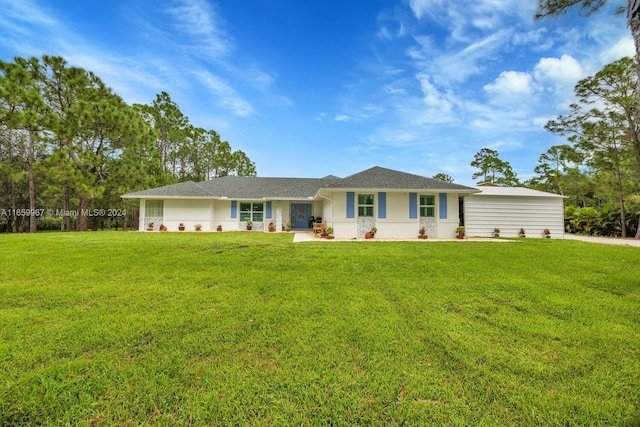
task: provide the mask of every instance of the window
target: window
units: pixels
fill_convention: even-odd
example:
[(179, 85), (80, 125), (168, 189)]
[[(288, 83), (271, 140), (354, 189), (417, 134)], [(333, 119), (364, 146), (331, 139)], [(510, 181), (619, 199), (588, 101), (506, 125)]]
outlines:
[(374, 194), (358, 194), (358, 217), (374, 217)]
[(146, 200), (145, 209), (145, 213), (146, 217), (159, 218), (163, 218), (163, 200)]
[(420, 195), (420, 207), (419, 205), (420, 213), (420, 217), (435, 217), (435, 195)]
[(262, 222), (264, 215), (264, 203), (240, 203), (240, 221), (246, 221), (250, 219), (255, 222)]

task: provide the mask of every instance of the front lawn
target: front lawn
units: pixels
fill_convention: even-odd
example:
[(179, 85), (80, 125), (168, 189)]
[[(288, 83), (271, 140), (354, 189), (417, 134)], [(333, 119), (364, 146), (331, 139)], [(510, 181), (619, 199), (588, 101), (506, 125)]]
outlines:
[(480, 242), (314, 242), (293, 244), (290, 233), (178, 233), (90, 232), (0, 236), (0, 425), (353, 425), (640, 425), (640, 249), (560, 240), (525, 239), (503, 244)]

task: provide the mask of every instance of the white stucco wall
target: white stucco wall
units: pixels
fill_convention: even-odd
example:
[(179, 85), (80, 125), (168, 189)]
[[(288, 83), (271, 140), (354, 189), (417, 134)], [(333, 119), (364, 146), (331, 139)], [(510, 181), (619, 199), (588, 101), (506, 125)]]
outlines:
[[(331, 202), (324, 206), (331, 205), (332, 226), (334, 227), (336, 237), (345, 238), (362, 238), (366, 230), (374, 224), (378, 228), (377, 238), (416, 238), (422, 224), (428, 225), (429, 237), (442, 238), (455, 238), (455, 229), (459, 224), (458, 193), (447, 194), (447, 218), (440, 218), (440, 197), (438, 193), (430, 193), (426, 192), (417, 194), (434, 194), (436, 201), (436, 218), (409, 218), (409, 192), (400, 191), (396, 192), (386, 191), (386, 218), (378, 218), (379, 191), (372, 191), (375, 195), (373, 218), (357, 218), (357, 205), (355, 208), (356, 218), (346, 218), (346, 192), (338, 191), (331, 194)], [(357, 203), (357, 191), (355, 197)]]
[(440, 204), (439, 197), (437, 197), (436, 204), (436, 209), (437, 227), (438, 229), (436, 238), (453, 238), (457, 235), (455, 230), (458, 226), (460, 221), (459, 214), (459, 194), (455, 193), (451, 194), (447, 194), (447, 215), (446, 219), (440, 218), (439, 213), (440, 209), (439, 202)]
[[(409, 193), (404, 191), (386, 192), (386, 218), (379, 218), (379, 191), (374, 191), (374, 217), (357, 218), (357, 204), (355, 208), (356, 218), (346, 218), (347, 191), (335, 191), (311, 203), (313, 216), (322, 216), (327, 226), (333, 226), (336, 237), (345, 238), (363, 238), (365, 232), (375, 225), (378, 230), (377, 238), (415, 238), (421, 226), (426, 226), (429, 237), (450, 238), (455, 236), (455, 229), (458, 224), (458, 194), (447, 194), (447, 218), (440, 218), (440, 195), (436, 194), (435, 218), (409, 218)], [(201, 224), (203, 231), (214, 231), (217, 225), (221, 225), (224, 231), (247, 229), (245, 223), (239, 221), (239, 210), (241, 201), (237, 201), (237, 218), (231, 218), (232, 200), (188, 199), (165, 199), (161, 223), (167, 226), (169, 231), (177, 231), (179, 223), (184, 223), (186, 231), (194, 231), (194, 224)], [(279, 232), (290, 218), (291, 203), (303, 203), (278, 200), (271, 201), (271, 218), (267, 218), (266, 200), (254, 200), (265, 204), (265, 218), (263, 222), (254, 222), (253, 231), (266, 231), (269, 222), (273, 222)], [(145, 208), (146, 200), (142, 198), (140, 209), (140, 230), (144, 230), (146, 226)], [(357, 203), (357, 191), (354, 198)]]
[(164, 216), (163, 223), (167, 226), (170, 231), (174, 231), (178, 230), (178, 226), (181, 222), (185, 224), (185, 230), (193, 232), (195, 224), (202, 224), (202, 231), (209, 231), (215, 228), (217, 224), (213, 224), (213, 220), (214, 204), (213, 200), (199, 199), (184, 200), (174, 199), (168, 199), (164, 201)]

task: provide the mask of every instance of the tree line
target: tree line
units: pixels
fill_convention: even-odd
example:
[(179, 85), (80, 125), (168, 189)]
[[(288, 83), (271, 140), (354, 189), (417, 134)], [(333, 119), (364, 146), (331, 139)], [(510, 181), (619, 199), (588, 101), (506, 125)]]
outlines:
[[(200, 181), (227, 175), (255, 176), (255, 164), (241, 151), (236, 151), (214, 131), (193, 126), (166, 92), (161, 92), (150, 105), (128, 105), (94, 74), (77, 67), (70, 67), (63, 58), (45, 55), (41, 58), (17, 58), (12, 62), (0, 62), (0, 186), (0, 229), (15, 232), (42, 229), (83, 230), (120, 224), (124, 228), (137, 224), (135, 201), (121, 200), (120, 194), (187, 180)], [(576, 102), (570, 105), (569, 113), (548, 122), (545, 129), (567, 138), (567, 144), (553, 146), (539, 157), (533, 178), (521, 183), (508, 161), (501, 160), (497, 151), (485, 147), (475, 155), (471, 165), (477, 169), (472, 178), (500, 185), (521, 185), (566, 196), (565, 214), (568, 231), (595, 234), (640, 237), (640, 137), (638, 123), (637, 63), (631, 58), (622, 58), (579, 82), (574, 89)], [(451, 182), (451, 176), (440, 174), (433, 178)]]
[(40, 58), (16, 58), (11, 62), (0, 61), (0, 189), (0, 231), (12, 232), (51, 229), (84, 231), (90, 227), (135, 226), (137, 209), (135, 202), (122, 200), (120, 194), (188, 180), (200, 181), (226, 175), (255, 176), (255, 165), (243, 151), (236, 150), (215, 131), (193, 126), (166, 92), (160, 93), (150, 105), (127, 104), (92, 72), (68, 64), (62, 57), (45, 55)]

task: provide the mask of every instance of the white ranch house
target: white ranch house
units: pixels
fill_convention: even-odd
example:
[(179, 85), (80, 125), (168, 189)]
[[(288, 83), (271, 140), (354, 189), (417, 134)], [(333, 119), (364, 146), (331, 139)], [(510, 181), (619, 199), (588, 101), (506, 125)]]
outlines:
[(253, 222), (252, 231), (266, 231), (271, 222), (279, 232), (289, 221), (293, 230), (310, 230), (312, 221), (320, 217), (326, 226), (333, 227), (336, 238), (350, 239), (361, 238), (373, 227), (377, 228), (376, 238), (415, 238), (420, 228), (424, 227), (428, 236), (434, 238), (453, 238), (456, 234), (456, 228), (461, 222), (467, 227), (466, 236), (491, 236), (495, 227), (501, 227), (503, 237), (516, 236), (521, 227), (527, 228), (532, 237), (542, 237), (543, 228), (551, 229), (553, 238), (563, 237), (563, 196), (523, 189), (505, 189), (501, 187), (469, 187), (379, 167), (374, 167), (345, 178), (330, 176), (323, 178), (222, 177), (198, 183), (192, 181), (125, 194), (123, 198), (140, 199), (140, 230), (146, 230), (151, 223), (156, 231), (162, 223), (170, 231), (177, 231), (181, 222), (190, 231), (199, 223), (204, 231), (214, 231), (220, 224), (224, 230), (246, 230), (247, 219)]

